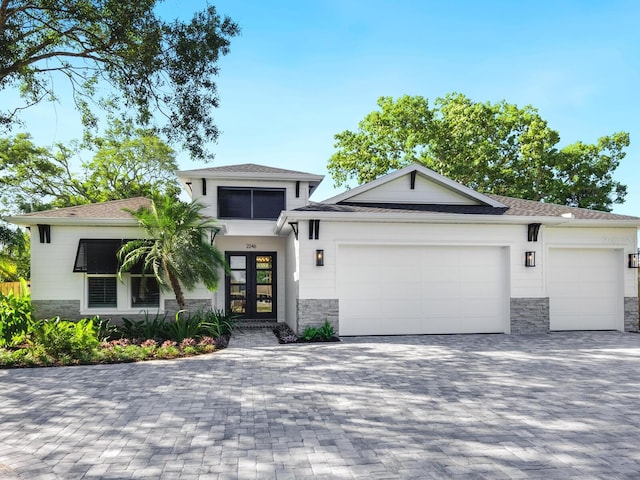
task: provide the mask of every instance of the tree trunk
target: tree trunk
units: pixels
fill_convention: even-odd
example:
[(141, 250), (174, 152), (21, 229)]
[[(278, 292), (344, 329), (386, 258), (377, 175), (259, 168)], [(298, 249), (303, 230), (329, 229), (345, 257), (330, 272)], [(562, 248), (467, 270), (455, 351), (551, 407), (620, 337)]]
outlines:
[(170, 272), (168, 272), (169, 279), (177, 301), (179, 309), (181, 310), (185, 309), (185, 300), (183, 292), (180, 284), (177, 278)]

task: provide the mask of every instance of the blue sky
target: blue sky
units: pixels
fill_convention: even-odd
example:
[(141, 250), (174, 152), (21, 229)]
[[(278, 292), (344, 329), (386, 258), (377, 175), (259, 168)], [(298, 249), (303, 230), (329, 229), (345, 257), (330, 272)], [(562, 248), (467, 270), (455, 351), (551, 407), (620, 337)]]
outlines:
[[(265, 2), (257, 0), (211, 0), (221, 14), (229, 14), (243, 29), (240, 36), (232, 40), (231, 53), (221, 60), (218, 83), (221, 105), (214, 116), (222, 134), (212, 149), (216, 155), (213, 165), (260, 163), (326, 175), (326, 164), (334, 149), (333, 135), (346, 129), (356, 129), (359, 121), (375, 108), (378, 96), (422, 95), (432, 100), (455, 90), (477, 101), (507, 101), (522, 106), (532, 104), (561, 136), (561, 146), (578, 141), (593, 143), (599, 137), (619, 131), (629, 131), (632, 144), (615, 177), (629, 186), (626, 204), (613, 207), (615, 212), (640, 216), (640, 191), (638, 158), (640, 154), (640, 2), (632, 1), (447, 1), (345, 1), (334, 0)], [(42, 107), (23, 116), (38, 143), (46, 144), (80, 136), (75, 113), (63, 104)], [(165, 0), (158, 10), (165, 18), (187, 18), (205, 5), (201, 1)], [(313, 198), (318, 201), (338, 193), (328, 175)], [(200, 168), (204, 164), (192, 162), (185, 153), (179, 153), (180, 168)]]

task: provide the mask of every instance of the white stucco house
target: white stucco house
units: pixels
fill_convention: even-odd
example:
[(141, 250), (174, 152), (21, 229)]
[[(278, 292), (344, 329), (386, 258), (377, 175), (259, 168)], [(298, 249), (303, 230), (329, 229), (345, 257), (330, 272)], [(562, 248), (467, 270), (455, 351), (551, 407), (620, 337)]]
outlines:
[[(214, 307), (233, 311), (245, 320), (288, 322), (296, 332), (329, 319), (341, 335), (433, 334), (456, 333), (542, 333), (558, 330), (638, 330), (637, 235), (640, 218), (492, 195), (483, 195), (419, 165), (409, 166), (317, 204), (308, 200), (323, 176), (251, 164), (182, 171), (176, 173), (190, 196), (206, 204), (206, 214), (218, 219), (219, 230), (212, 239), (225, 254), (232, 272), (213, 294), (202, 287), (186, 294), (189, 307)], [(41, 317), (59, 315), (72, 319), (95, 315), (115, 318), (159, 311), (171, 314), (177, 309), (172, 293), (159, 292), (154, 282), (144, 282), (135, 272), (117, 280), (115, 252), (124, 239), (141, 238), (136, 222), (123, 208), (134, 209), (149, 202), (143, 198), (132, 199), (32, 213), (9, 218), (13, 223), (30, 227), (32, 238), (32, 300)]]

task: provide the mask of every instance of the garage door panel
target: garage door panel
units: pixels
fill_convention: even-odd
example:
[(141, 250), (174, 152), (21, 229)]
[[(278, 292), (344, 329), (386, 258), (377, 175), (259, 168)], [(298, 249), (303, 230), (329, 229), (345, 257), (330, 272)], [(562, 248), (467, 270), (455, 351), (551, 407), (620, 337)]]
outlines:
[[(506, 256), (499, 247), (434, 247), (362, 246), (351, 245), (339, 247), (337, 268), (340, 309), (340, 334), (345, 335), (369, 335), (439, 333), (477, 333), (504, 332), (506, 322), (506, 282), (503, 276)], [(371, 258), (376, 259), (374, 268), (371, 264)], [(385, 266), (383, 272), (378, 271), (380, 266)]]
[(547, 285), (550, 311), (550, 330), (611, 330), (621, 328), (623, 313), (623, 295), (619, 278), (621, 265), (617, 251), (612, 249), (558, 249), (549, 250), (549, 265)]

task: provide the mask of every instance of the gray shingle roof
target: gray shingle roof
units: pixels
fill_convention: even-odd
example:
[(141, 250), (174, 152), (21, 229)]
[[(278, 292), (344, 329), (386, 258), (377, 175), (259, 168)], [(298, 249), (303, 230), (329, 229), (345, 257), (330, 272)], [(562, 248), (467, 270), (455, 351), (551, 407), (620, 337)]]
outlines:
[(509, 207), (505, 214), (517, 216), (558, 216), (569, 213), (573, 214), (575, 219), (612, 220), (640, 220), (640, 217), (617, 214), (613, 213), (581, 208), (562, 206), (564, 205), (549, 204), (536, 201), (520, 199), (496, 195), (487, 195)]
[(471, 214), (494, 215), (502, 215), (506, 209), (480, 205), (456, 205), (434, 204), (403, 204), (381, 203), (367, 203), (341, 202), (336, 204), (313, 203), (307, 206), (296, 209), (296, 211), (348, 212), (397, 213), (421, 212), (438, 213)]
[(27, 218), (31, 217), (40, 218), (71, 218), (94, 219), (100, 218), (105, 219), (128, 219), (132, 218), (131, 214), (123, 210), (126, 209), (135, 211), (144, 206), (149, 207), (152, 201), (144, 197), (135, 197), (129, 199), (109, 201), (101, 203), (82, 205), (29, 213), (18, 216), (21, 218)]
[(231, 165), (199, 169), (184, 171), (183, 173), (187, 172), (192, 174), (203, 173), (214, 173), (218, 172), (225, 173), (240, 173), (257, 174), (255, 173), (264, 174), (289, 174), (310, 175), (305, 172), (284, 169), (249, 163), (245, 164)]
[(371, 213), (411, 213), (426, 212), (438, 214), (485, 215), (510, 216), (555, 217), (570, 213), (577, 219), (604, 220), (640, 220), (638, 217), (586, 209), (551, 204), (496, 195), (486, 195), (505, 205), (507, 208), (498, 208), (489, 206), (471, 205), (411, 204), (355, 203), (343, 202), (335, 204), (314, 203), (295, 210), (300, 211)]

